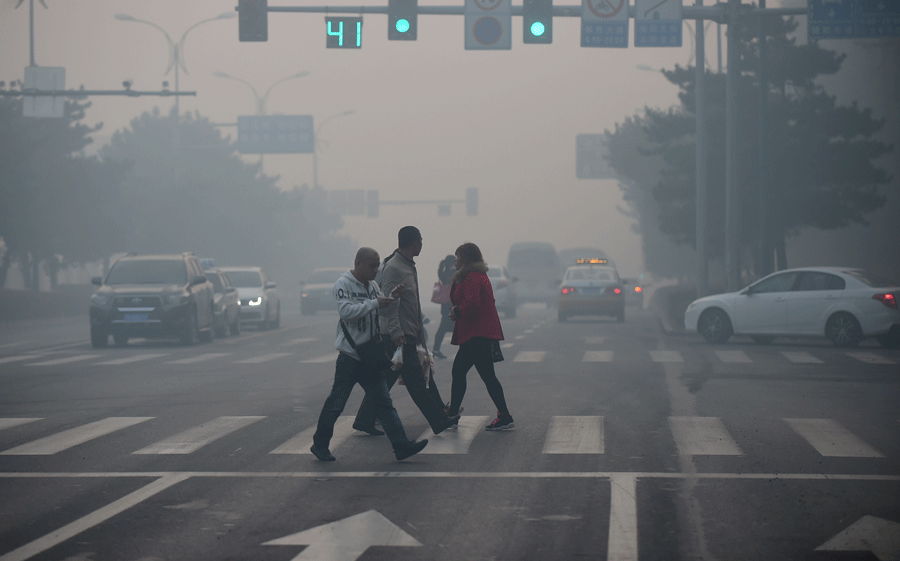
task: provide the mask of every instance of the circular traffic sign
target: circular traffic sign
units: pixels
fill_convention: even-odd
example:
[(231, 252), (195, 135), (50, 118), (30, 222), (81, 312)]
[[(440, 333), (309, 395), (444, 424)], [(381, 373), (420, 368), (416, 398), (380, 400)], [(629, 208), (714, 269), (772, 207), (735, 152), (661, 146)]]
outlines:
[(587, 4), (590, 11), (600, 18), (609, 18), (618, 14), (626, 4), (624, 0), (587, 0)]
[(495, 43), (502, 37), (503, 33), (501, 24), (498, 20), (490, 16), (486, 16), (479, 19), (475, 24), (473, 30), (474, 36), (476, 40), (483, 44), (488, 45)]

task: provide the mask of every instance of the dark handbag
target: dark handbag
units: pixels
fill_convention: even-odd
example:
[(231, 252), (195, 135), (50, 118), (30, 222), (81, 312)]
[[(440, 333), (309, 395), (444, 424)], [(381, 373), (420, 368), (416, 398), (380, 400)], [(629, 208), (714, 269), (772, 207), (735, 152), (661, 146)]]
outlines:
[(431, 298), (431, 302), (442, 304), (451, 302), (450, 295), (451, 285), (439, 282), (435, 282)]
[(388, 356), (383, 342), (381, 336), (377, 334), (367, 342), (357, 345), (350, 335), (342, 319), (340, 322), (346, 338), (349, 343), (359, 356), (361, 361), (368, 367), (375, 372), (379, 372), (392, 366), (392, 361)]

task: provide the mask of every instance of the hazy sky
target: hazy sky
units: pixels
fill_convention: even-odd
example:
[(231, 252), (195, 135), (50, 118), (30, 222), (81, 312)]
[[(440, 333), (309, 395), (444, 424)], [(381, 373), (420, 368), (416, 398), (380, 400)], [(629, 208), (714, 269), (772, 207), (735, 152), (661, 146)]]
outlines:
[[(523, 45), (521, 18), (513, 17), (511, 51), (465, 51), (463, 16), (419, 16), (418, 41), (387, 41), (387, 15), (365, 14), (362, 50), (325, 49), (324, 14), (271, 13), (268, 43), (239, 43), (237, 18), (203, 24), (188, 33), (183, 52), (188, 74), (180, 73), (180, 89), (197, 91), (197, 96), (181, 98), (181, 112), (195, 111), (217, 123), (234, 123), (237, 116), (255, 113), (255, 98), (246, 84), (213, 76), (218, 70), (252, 83), (261, 96), (277, 80), (305, 70), (310, 75), (275, 86), (268, 99), (268, 113), (313, 115), (316, 128), (330, 116), (352, 109), (354, 115), (337, 117), (323, 126), (319, 138), (327, 143), (318, 154), (319, 183), (326, 189), (378, 189), (383, 200), (463, 199), (468, 186), (480, 189), (480, 215), (467, 218), (463, 205), (454, 205), (451, 217), (438, 217), (436, 205), (382, 207), (380, 218), (347, 217), (343, 233), (386, 254), (396, 246), (396, 229), (406, 224), (419, 225), (426, 240), (421, 261), (426, 272), (435, 271), (439, 260), (465, 240), (480, 244), (489, 263), (503, 262), (510, 243), (517, 241), (549, 241), (559, 249), (575, 246), (597, 246), (613, 256), (623, 274), (635, 274), (643, 269), (638, 236), (631, 232), (631, 222), (616, 209), (623, 204), (616, 182), (575, 178), (575, 140), (578, 133), (601, 133), (647, 106), (668, 107), (677, 103), (676, 91), (659, 73), (636, 69), (637, 65), (668, 68), (691, 61), (691, 33), (685, 25), (683, 48), (634, 48), (620, 49), (580, 48), (580, 18), (555, 18), (552, 45)], [(113, 19), (120, 12), (160, 25), (176, 42), (192, 24), (234, 10), (237, 0), (46, 0), (49, 10), (35, 2), (35, 64), (65, 67), (67, 88), (118, 89), (124, 79), (134, 80), (134, 90), (157, 90), (166, 79), (174, 89), (174, 71), (165, 76), (168, 53), (165, 36), (149, 25)], [(29, 61), (28, 0), (15, 10), (18, 0), (0, 0), (0, 80), (21, 79)], [(101, 143), (136, 116), (157, 106), (168, 112), (174, 98), (94, 97), (85, 121), (105, 123), (96, 139)], [(279, 176), (282, 189), (313, 182), (313, 157), (309, 154), (265, 156), (265, 172)], [(270, 5), (385, 6), (388, 0), (332, 0), (297, 2), (270, 0)], [(707, 59), (715, 67), (715, 25), (707, 33)], [(463, 0), (420, 0), (420, 5), (463, 5)], [(557, 0), (555, 5), (579, 5), (578, 0)]]

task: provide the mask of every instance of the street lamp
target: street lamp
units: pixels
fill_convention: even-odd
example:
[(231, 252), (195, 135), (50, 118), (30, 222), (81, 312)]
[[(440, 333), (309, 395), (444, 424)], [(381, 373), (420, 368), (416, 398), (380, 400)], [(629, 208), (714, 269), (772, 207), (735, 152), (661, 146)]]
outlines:
[(352, 115), (356, 110), (350, 109), (337, 114), (332, 115), (323, 120), (321, 124), (315, 129), (314, 143), (313, 160), (314, 188), (318, 187), (317, 160), (317, 156), (319, 144), (319, 132), (326, 123), (331, 120), (338, 117)]
[[(237, 12), (233, 11), (229, 11), (212, 18), (206, 19), (196, 23), (187, 29), (183, 34), (178, 42), (174, 42), (169, 34), (160, 26), (152, 22), (136, 18), (130, 15), (120, 13), (114, 15), (114, 18), (120, 21), (127, 21), (141, 23), (149, 25), (162, 32), (166, 38), (169, 48), (168, 65), (166, 70), (164, 76), (168, 74), (174, 66), (175, 72), (175, 93), (178, 94), (179, 90), (179, 67), (188, 75), (188, 71), (184, 62), (183, 52), (185, 40), (189, 32), (200, 25), (209, 22), (237, 17)], [(180, 96), (176, 95), (175, 99), (176, 115), (180, 116)]]
[(266, 115), (267, 100), (270, 93), (275, 86), (292, 79), (301, 78), (310, 74), (306, 71), (302, 71), (290, 76), (281, 79), (270, 85), (263, 96), (260, 96), (254, 86), (247, 81), (220, 71), (217, 71), (212, 74), (217, 77), (229, 79), (237, 81), (249, 87), (254, 95), (256, 103), (256, 115)]

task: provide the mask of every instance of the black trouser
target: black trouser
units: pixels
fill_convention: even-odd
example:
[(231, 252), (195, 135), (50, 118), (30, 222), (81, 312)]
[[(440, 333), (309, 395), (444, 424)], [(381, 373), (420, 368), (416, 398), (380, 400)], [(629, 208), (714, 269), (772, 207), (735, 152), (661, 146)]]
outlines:
[(456, 415), (462, 403), (467, 387), (466, 377), (469, 370), (474, 365), (484, 383), (491, 398), (499, 413), (509, 414), (502, 386), (495, 374), (493, 359), (491, 350), (492, 340), (481, 337), (475, 337), (461, 344), (453, 362), (452, 373), (451, 400), (449, 410), (450, 415)]
[(453, 323), (448, 316), (452, 307), (452, 303), (441, 303), (441, 320), (435, 335), (434, 343), (432, 349), (433, 352), (439, 352), (443, 340), (445, 335), (452, 332), (453, 328)]
[(364, 426), (374, 426), (374, 418), (378, 419), (395, 450), (409, 442), (400, 418), (393, 404), (381, 373), (373, 373), (361, 362), (340, 352), (336, 362), (334, 383), (330, 394), (326, 400), (318, 420), (317, 429), (313, 437), (313, 441), (317, 447), (327, 450), (333, 434), (335, 422), (343, 411), (355, 384), (359, 384), (365, 392), (365, 399), (370, 402), (373, 413), (372, 421)]
[[(434, 432), (439, 432), (446, 427), (447, 419), (443, 402), (434, 379), (427, 388), (424, 381), (424, 374), (416, 349), (416, 343), (405, 343), (403, 347), (403, 366), (398, 370), (389, 369), (384, 371), (385, 381), (388, 389), (392, 388), (398, 377), (402, 375), (406, 389), (416, 405), (425, 417)], [(356, 422), (364, 426), (370, 426), (375, 423), (374, 404), (367, 393), (356, 416)], [(392, 354), (397, 349), (393, 345), (389, 345)]]

